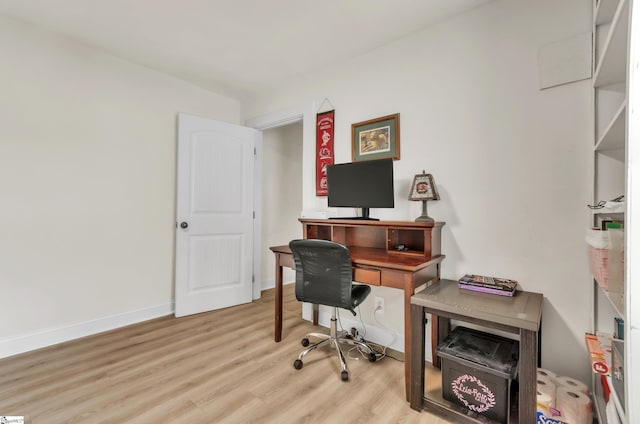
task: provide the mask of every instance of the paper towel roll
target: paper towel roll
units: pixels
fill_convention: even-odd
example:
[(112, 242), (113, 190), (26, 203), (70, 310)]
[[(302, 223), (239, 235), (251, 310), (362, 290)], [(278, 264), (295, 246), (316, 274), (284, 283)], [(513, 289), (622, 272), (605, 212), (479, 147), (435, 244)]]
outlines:
[(549, 378), (544, 376), (538, 375), (537, 378), (537, 392), (549, 396), (549, 402), (550, 400), (549, 407), (556, 407), (556, 384)]
[(588, 386), (580, 381), (567, 376), (559, 376), (555, 378), (556, 386), (561, 386), (570, 388), (574, 391), (579, 391), (589, 396), (589, 390)]
[(537, 368), (537, 376), (542, 376), (548, 378), (549, 378), (553, 381), (555, 381), (556, 375), (555, 373), (549, 370), (542, 368)]
[(556, 392), (556, 408), (561, 412), (560, 420), (569, 424), (592, 424), (592, 415), (591, 400), (589, 396), (579, 391), (576, 391), (564, 386), (558, 386)]

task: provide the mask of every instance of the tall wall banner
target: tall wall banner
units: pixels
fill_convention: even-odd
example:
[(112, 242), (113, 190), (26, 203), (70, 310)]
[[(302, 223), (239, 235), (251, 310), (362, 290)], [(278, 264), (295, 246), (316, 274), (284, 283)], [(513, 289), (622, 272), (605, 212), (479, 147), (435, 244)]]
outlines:
[(325, 196), (328, 194), (327, 185), (327, 173), (326, 166), (334, 164), (334, 118), (335, 110), (317, 113), (316, 144), (316, 196)]

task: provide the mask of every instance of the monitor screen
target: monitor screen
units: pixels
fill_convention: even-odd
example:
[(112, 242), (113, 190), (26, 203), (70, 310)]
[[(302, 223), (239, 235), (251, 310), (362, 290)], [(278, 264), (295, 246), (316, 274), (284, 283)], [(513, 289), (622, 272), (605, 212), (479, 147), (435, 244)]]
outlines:
[(328, 203), (329, 207), (348, 207), (363, 208), (363, 216), (368, 216), (368, 208), (394, 208), (394, 202), (393, 159), (374, 160), (332, 165), (327, 167)]

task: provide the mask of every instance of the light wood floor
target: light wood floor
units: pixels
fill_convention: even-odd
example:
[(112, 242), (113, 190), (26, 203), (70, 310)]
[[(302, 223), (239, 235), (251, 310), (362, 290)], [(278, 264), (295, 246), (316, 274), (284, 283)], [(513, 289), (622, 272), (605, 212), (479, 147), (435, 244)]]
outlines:
[(178, 319), (170, 316), (0, 360), (0, 414), (25, 416), (29, 424), (82, 423), (179, 423), (183, 424), (238, 423), (446, 423), (441, 419), (411, 410), (404, 397), (403, 364), (389, 357), (373, 364), (363, 360), (349, 360), (352, 381), (343, 384), (339, 377), (339, 363), (333, 352), (328, 350), (309, 353), (302, 370), (294, 370), (292, 363), (302, 348), (299, 342), (306, 332), (319, 330), (301, 319), (300, 305), (295, 299), (292, 286), (285, 286), (284, 338), (280, 343), (273, 342), (273, 290), (263, 292), (263, 299), (249, 304)]

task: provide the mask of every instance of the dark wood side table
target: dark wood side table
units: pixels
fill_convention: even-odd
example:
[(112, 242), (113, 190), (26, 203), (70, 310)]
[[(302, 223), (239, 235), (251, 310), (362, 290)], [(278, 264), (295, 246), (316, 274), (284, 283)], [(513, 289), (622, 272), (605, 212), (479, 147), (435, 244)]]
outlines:
[(468, 410), (449, 403), (445, 405), (424, 395), (425, 379), (425, 313), (439, 316), (437, 334), (438, 343), (444, 340), (448, 333), (451, 319), (470, 323), (519, 335), (519, 363), (518, 367), (519, 389), (519, 408), (518, 415), (520, 424), (536, 423), (536, 370), (540, 363), (540, 331), (543, 294), (517, 290), (513, 297), (502, 296), (458, 289), (456, 281), (442, 279), (425, 290), (411, 297), (411, 355), (413, 359), (410, 365), (410, 405), (412, 409), (429, 411), (455, 422), (488, 422), (482, 417), (476, 419), (471, 417)]

